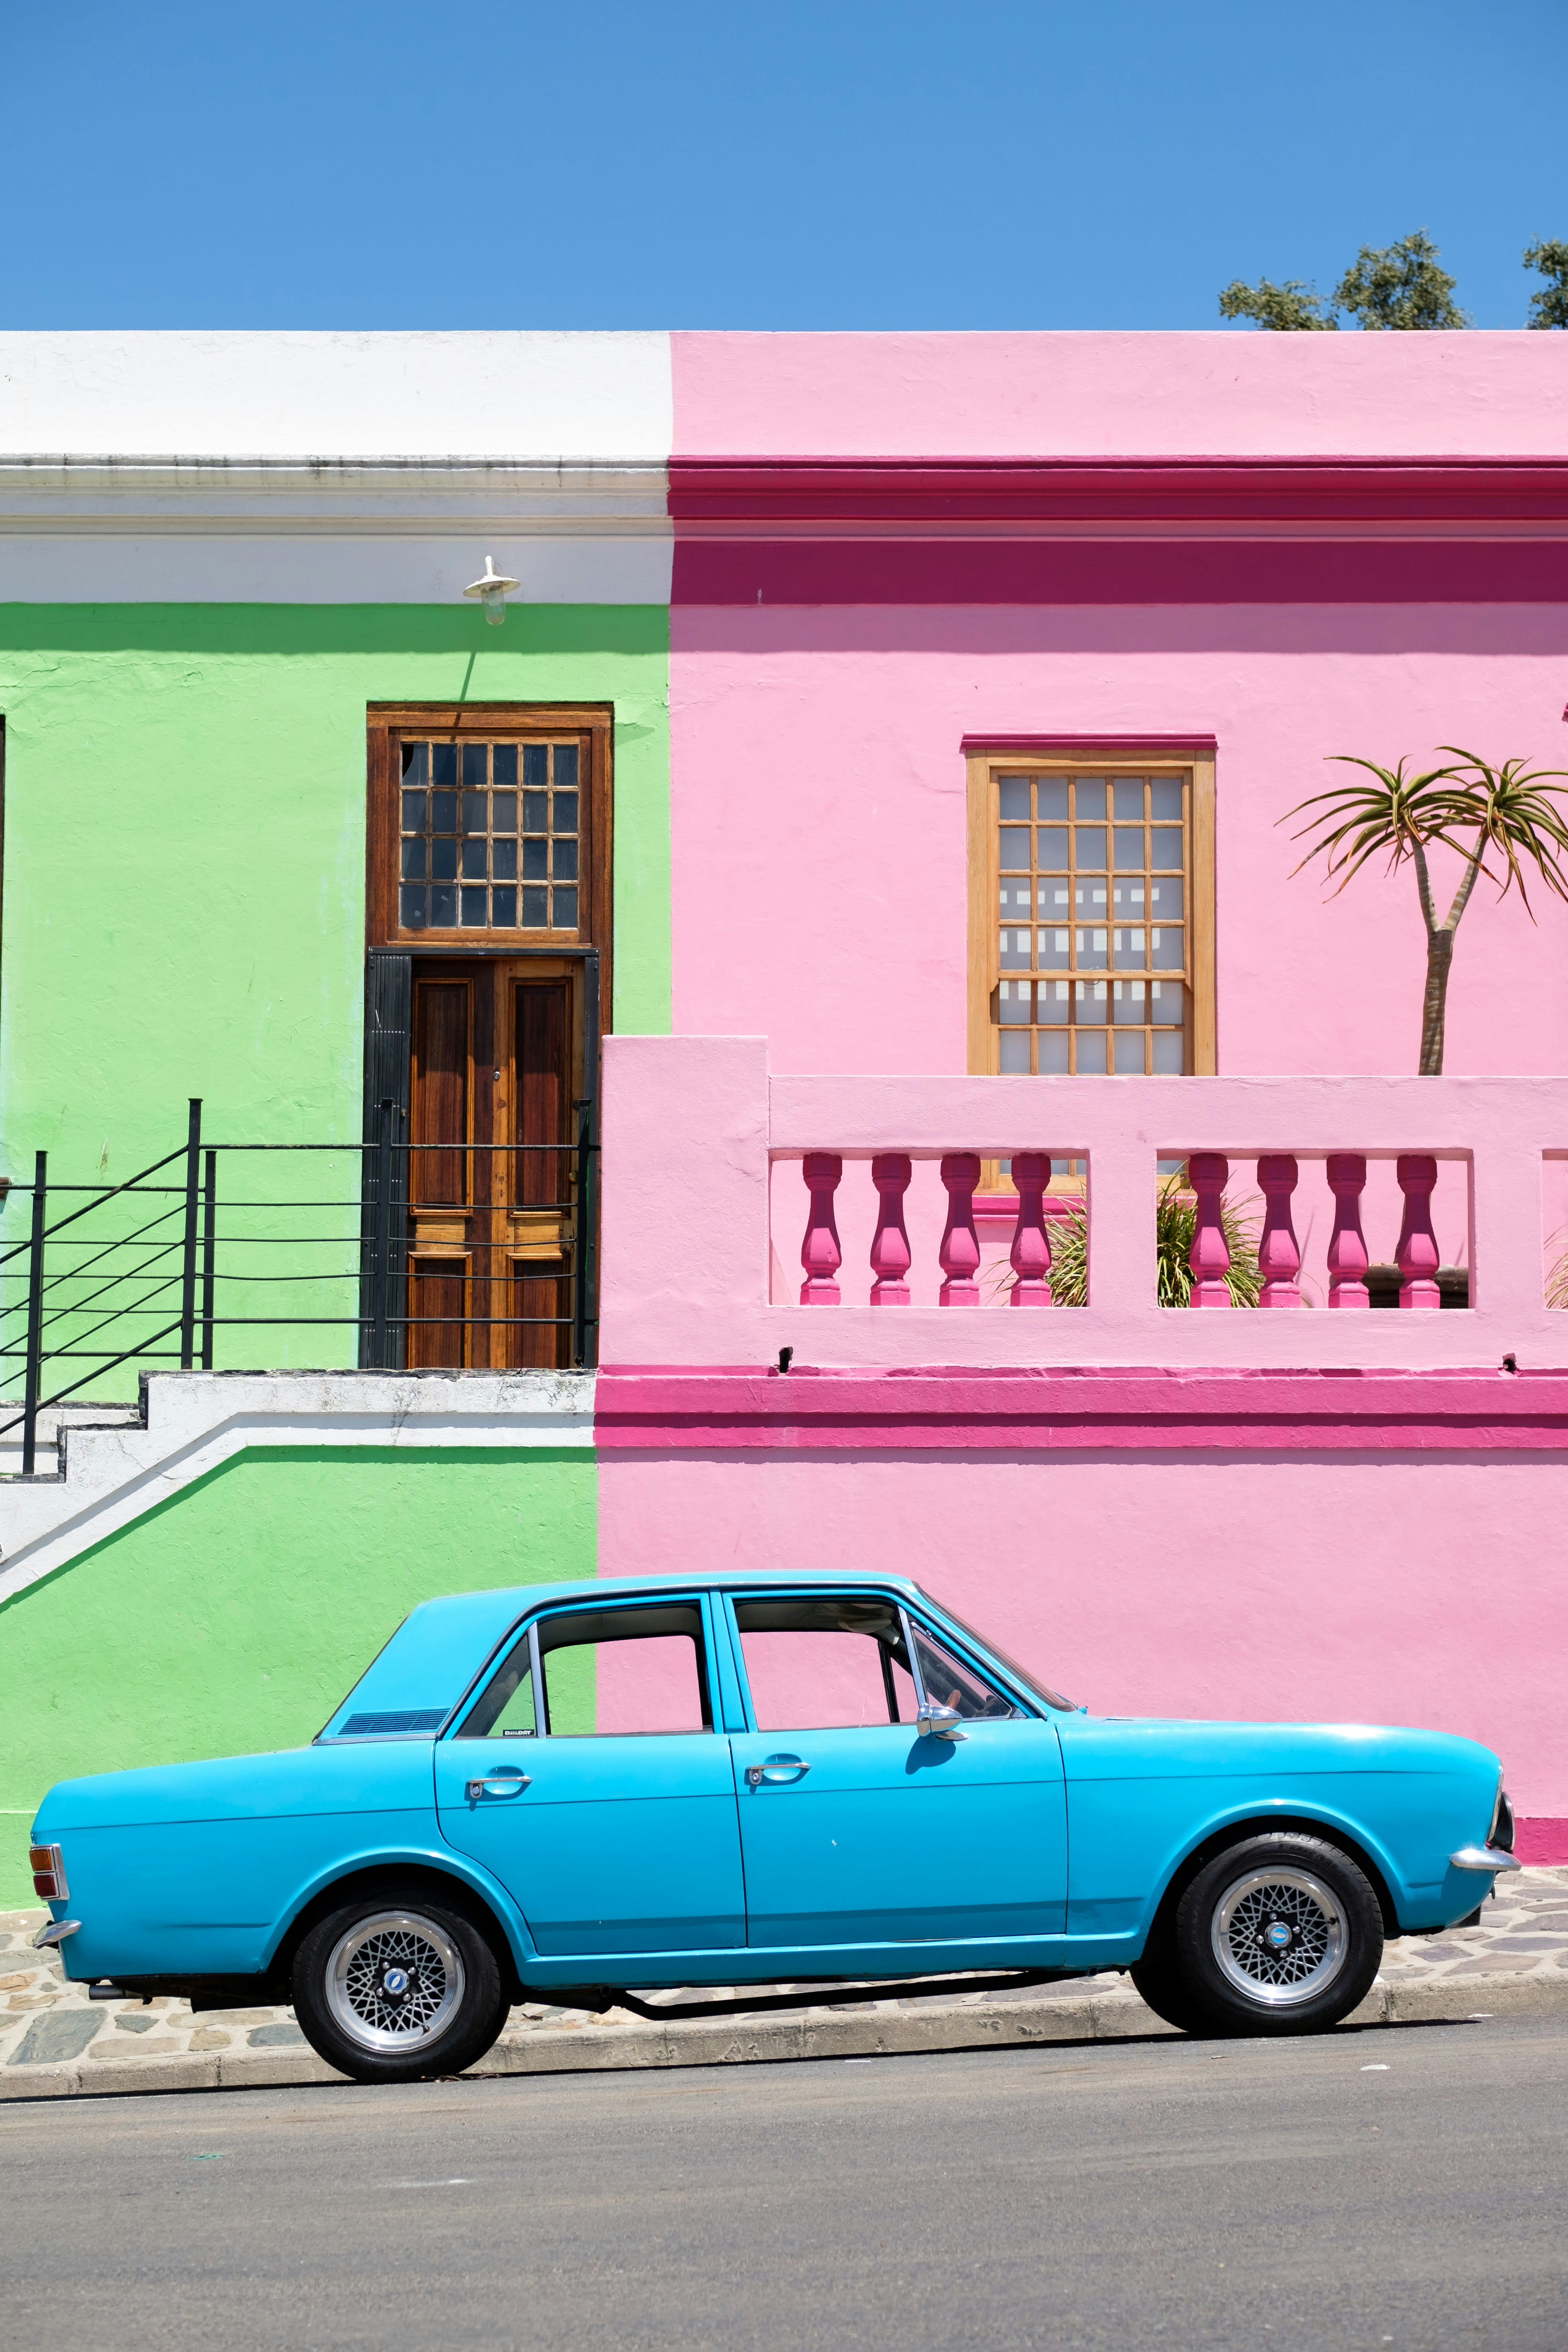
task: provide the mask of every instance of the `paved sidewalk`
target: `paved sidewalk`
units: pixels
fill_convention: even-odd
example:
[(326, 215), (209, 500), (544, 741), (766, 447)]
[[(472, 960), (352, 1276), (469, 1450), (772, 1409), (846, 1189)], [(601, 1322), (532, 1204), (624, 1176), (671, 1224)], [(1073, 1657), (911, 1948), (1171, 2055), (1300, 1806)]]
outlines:
[[(512, 2011), (497, 2048), (473, 2071), (489, 2074), (737, 2062), (1138, 2035), (1168, 2031), (1139, 2001), (1125, 1976), (1110, 1973), (1060, 1984), (933, 1997), (913, 1993), (833, 2001), (829, 1988), (799, 2011), (742, 2011), (723, 2020), (682, 2018), (682, 2009), (725, 1996), (725, 1989), (649, 1996), (669, 2021), (654, 2024), (617, 2008), (601, 2015), (531, 2001)], [(266, 2007), (193, 2015), (184, 2001), (89, 2003), (83, 1988), (66, 1984), (57, 1955), (31, 1948), (44, 1911), (0, 1914), (0, 2098), (322, 2082), (339, 2079), (307, 2046), (289, 2009)], [(1356, 2017), (1367, 2022), (1501, 2013), (1568, 2013), (1568, 1867), (1536, 1868), (1504, 1881), (1474, 1927), (1389, 1943), (1377, 1983)]]

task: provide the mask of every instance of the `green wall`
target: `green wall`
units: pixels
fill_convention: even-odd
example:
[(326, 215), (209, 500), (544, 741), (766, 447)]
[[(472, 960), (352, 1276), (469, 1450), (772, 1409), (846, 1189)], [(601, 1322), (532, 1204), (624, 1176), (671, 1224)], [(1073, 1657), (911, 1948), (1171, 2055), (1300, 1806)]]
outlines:
[[(596, 1459), (589, 1448), (451, 1449), (281, 1447), (247, 1451), (0, 1608), (0, 1909), (33, 1902), (26, 1839), (35, 1807), (53, 1780), (89, 1772), (289, 1747), (312, 1738), (411, 1606), (438, 1593), (591, 1576), (596, 1573)], [(592, 1691), (584, 1692), (581, 1727), (592, 1728)]]

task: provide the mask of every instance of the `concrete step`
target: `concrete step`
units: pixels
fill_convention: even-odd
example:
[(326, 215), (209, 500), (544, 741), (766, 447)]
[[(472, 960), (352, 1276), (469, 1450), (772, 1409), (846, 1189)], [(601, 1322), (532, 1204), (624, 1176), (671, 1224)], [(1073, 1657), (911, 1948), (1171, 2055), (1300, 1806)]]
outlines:
[[(104, 1402), (70, 1402), (41, 1408), (38, 1415), (35, 1475), (56, 1477), (60, 1474), (59, 1440), (61, 1432), (91, 1428), (129, 1428), (141, 1426), (141, 1412), (138, 1404)], [(0, 1480), (21, 1475), (23, 1455), (22, 1398), (0, 1398)]]

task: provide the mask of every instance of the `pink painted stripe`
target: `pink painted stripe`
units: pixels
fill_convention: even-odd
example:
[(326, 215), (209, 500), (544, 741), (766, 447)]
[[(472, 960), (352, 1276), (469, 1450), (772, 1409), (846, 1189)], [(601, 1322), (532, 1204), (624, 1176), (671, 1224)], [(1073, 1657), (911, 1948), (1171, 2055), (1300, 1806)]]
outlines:
[(598, 1373), (595, 1435), (599, 1448), (700, 1450), (997, 1450), (1059, 1452), (1100, 1449), (1317, 1452), (1568, 1451), (1568, 1371), (1500, 1378), (1495, 1370), (1395, 1374), (1351, 1370), (1213, 1371), (1077, 1369), (827, 1372), (607, 1367)]
[(1568, 541), (1529, 540), (953, 539), (695, 539), (678, 536), (673, 553), (672, 603), (677, 606), (1070, 605), (1568, 604)]
[(1537, 1865), (1568, 1864), (1568, 1818), (1536, 1817), (1532, 1819), (1521, 1819), (1516, 1822), (1515, 1855), (1521, 1863)]

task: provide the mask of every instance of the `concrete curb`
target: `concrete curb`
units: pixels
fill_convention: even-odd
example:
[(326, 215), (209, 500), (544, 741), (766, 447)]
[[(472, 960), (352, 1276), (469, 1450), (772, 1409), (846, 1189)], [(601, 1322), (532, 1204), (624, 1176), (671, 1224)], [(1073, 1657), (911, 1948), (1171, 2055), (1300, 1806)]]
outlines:
[[(778, 2018), (550, 2029), (504, 2037), (464, 2079), (599, 2071), (637, 2071), (1123, 2040), (1173, 2032), (1129, 1991), (1089, 1996), (988, 2003), (941, 2002), (921, 2010), (812, 2013)], [(208, 2054), (187, 2053), (112, 2064), (82, 2063), (7, 2071), (0, 2078), (0, 2101), (219, 2089), (295, 2087), (345, 2080), (312, 2053), (238, 2051)], [(1472, 2018), (1568, 2017), (1568, 1970), (1560, 1977), (1477, 1976), (1466, 1981), (1379, 1982), (1347, 2023), (1361, 2026), (1411, 2024)]]

